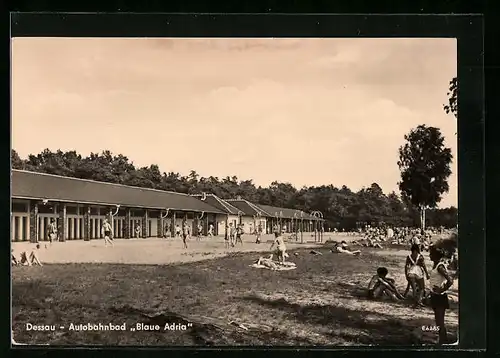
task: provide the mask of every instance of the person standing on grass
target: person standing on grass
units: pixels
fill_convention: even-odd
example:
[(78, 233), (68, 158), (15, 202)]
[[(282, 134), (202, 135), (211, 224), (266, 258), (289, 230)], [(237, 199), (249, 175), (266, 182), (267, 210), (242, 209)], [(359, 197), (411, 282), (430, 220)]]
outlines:
[(101, 230), (102, 235), (104, 238), (104, 242), (106, 247), (108, 244), (108, 243), (112, 246), (114, 246), (112, 235), (112, 228), (107, 218), (105, 219), (104, 219)]
[(176, 238), (181, 237), (181, 227), (177, 224), (175, 228), (175, 236)]
[(207, 235), (209, 237), (213, 237), (214, 228), (213, 224), (210, 224), (209, 227)]
[(259, 244), (261, 243), (261, 237), (263, 229), (262, 228), (262, 224), (259, 224), (256, 231), (256, 243)]
[(57, 239), (57, 236), (58, 232), (56, 223), (54, 218), (51, 218), (50, 223), (48, 227), (47, 232), (50, 244), (52, 244), (53, 241)]
[(449, 303), (449, 299), (446, 291), (453, 285), (453, 280), (448, 273), (447, 266), (447, 261), (445, 255), (444, 250), (435, 246), (430, 246), (429, 253), (430, 258), (433, 263), (433, 268), (430, 274), (430, 287), (431, 285), (430, 302), (431, 306), (434, 312), (436, 326), (439, 327), (439, 344), (447, 344), (447, 332), (445, 326), (445, 316), (446, 310), (450, 308)]
[(278, 270), (278, 267), (274, 261), (273, 263), (272, 257), (273, 259), (273, 254), (271, 254), (268, 258), (260, 257), (259, 259), (255, 261), (255, 264), (264, 266), (272, 270)]
[(426, 267), (425, 263), (425, 259), (421, 253), (419, 245), (413, 244), (411, 248), (411, 254), (407, 256), (405, 266), (405, 276), (408, 282), (405, 292), (404, 296), (407, 297), (411, 286), (416, 307), (420, 307), (423, 306), (422, 301), (424, 296), (425, 290), (425, 278), (429, 279), (429, 274)]
[(273, 249), (276, 244), (277, 248), (275, 252), (278, 258), (278, 262), (279, 262), (283, 264), (285, 263), (286, 253), (286, 246), (284, 242), (283, 236), (278, 233), (275, 233), (275, 239), (272, 244), (269, 251), (273, 252)]

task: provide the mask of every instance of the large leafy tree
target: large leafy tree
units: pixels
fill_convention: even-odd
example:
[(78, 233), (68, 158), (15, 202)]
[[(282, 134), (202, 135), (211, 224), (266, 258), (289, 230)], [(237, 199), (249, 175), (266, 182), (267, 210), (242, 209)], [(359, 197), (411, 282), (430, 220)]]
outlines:
[(403, 195), (407, 197), (412, 204), (419, 209), (421, 216), (421, 227), (425, 229), (425, 212), (427, 208), (435, 208), (442, 198), (443, 194), (449, 191), (448, 179), (451, 174), (450, 164), (453, 158), (450, 148), (445, 147), (443, 136), (438, 128), (420, 125), (405, 136), (406, 143), (399, 150), (399, 159), (398, 164), (401, 174), (401, 179), (399, 187)]
[(448, 98), (448, 103), (443, 106), (445, 111), (448, 115), (450, 113), (452, 114), (457, 118), (457, 108), (458, 103), (457, 99), (458, 93), (458, 81), (457, 77), (455, 77), (450, 81), (449, 85), (449, 89), (447, 94)]

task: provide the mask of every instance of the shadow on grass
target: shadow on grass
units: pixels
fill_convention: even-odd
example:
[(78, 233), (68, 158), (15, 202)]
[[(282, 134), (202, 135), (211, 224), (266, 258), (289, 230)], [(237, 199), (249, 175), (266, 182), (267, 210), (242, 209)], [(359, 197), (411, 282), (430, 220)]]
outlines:
[[(305, 338), (297, 337), (276, 329), (266, 330), (258, 328), (253, 328), (246, 330), (232, 325), (227, 321), (218, 320), (215, 324), (207, 317), (193, 319), (169, 310), (162, 309), (158, 311), (144, 309), (144, 307), (137, 308), (130, 305), (118, 305), (111, 302), (105, 305), (88, 302), (78, 296), (68, 296), (59, 292), (59, 296), (55, 295), (55, 288), (45, 284), (39, 280), (34, 280), (30, 282), (16, 282), (14, 299), (16, 303), (13, 315), (14, 328), (16, 339), (21, 342), (28, 342), (63, 345), (86, 344), (140, 345), (201, 346), (258, 345), (292, 345), (311, 346), (315, 343)], [(130, 342), (126, 334), (114, 332), (106, 332), (93, 336), (89, 333), (71, 332), (28, 332), (23, 328), (25, 323), (30, 321), (33, 314), (37, 315), (38, 320), (47, 324), (54, 324), (69, 320), (76, 323), (81, 322), (93, 322), (97, 316), (104, 322), (126, 322), (132, 327), (135, 323), (140, 322), (146, 325), (157, 325), (162, 328), (157, 332), (138, 332), (130, 337)], [(162, 329), (168, 324), (184, 325), (188, 327), (185, 331), (169, 332)]]
[[(336, 297), (340, 298), (361, 300), (370, 301), (374, 301), (368, 298), (368, 289), (361, 287), (357, 285), (345, 283), (337, 283), (338, 290), (337, 293), (341, 293)], [(410, 308), (414, 303), (410, 298), (398, 301), (391, 301), (388, 297), (386, 300), (387, 304), (401, 306)]]
[[(337, 283), (337, 287), (341, 290), (335, 291), (340, 294), (337, 298), (354, 298), (362, 300), (368, 300), (368, 289), (364, 288), (357, 285), (345, 283)], [(390, 302), (390, 304), (395, 305), (400, 305), (410, 307), (408, 306), (414, 305), (410, 295), (408, 299), (403, 300), (395, 302)], [(459, 308), (459, 302), (451, 301), (449, 302), (450, 306), (450, 311), (457, 311)], [(449, 292), (457, 292), (452, 290)], [(402, 291), (399, 292), (403, 293)]]
[[(377, 312), (370, 312), (370, 320), (367, 316), (367, 313), (336, 305), (303, 305), (291, 303), (284, 299), (270, 300), (255, 296), (244, 296), (243, 300), (287, 312), (293, 320), (302, 323), (320, 325), (328, 327), (329, 331), (326, 335), (336, 342), (340, 338), (346, 341), (358, 344), (369, 345), (399, 346), (408, 345), (435, 344), (435, 337), (416, 334), (422, 325), (433, 324), (427, 319), (397, 319), (390, 315)], [(449, 332), (450, 339), (456, 340), (456, 333)]]
[(119, 308), (112, 308), (110, 311), (114, 313), (124, 314), (130, 317), (135, 316), (141, 318), (144, 323), (150, 325), (157, 325), (163, 328), (165, 325), (178, 324), (190, 327), (186, 332), (192, 340), (191, 344), (203, 346), (251, 345), (260, 345), (281, 344), (284, 342), (295, 345), (310, 346), (315, 343), (307, 339), (290, 336), (283, 332), (274, 329), (268, 331), (257, 329), (243, 330), (230, 325), (229, 322), (225, 322), (217, 324), (198, 319), (194, 320), (171, 311), (166, 310), (158, 314), (149, 314), (142, 310), (129, 306), (124, 306)]

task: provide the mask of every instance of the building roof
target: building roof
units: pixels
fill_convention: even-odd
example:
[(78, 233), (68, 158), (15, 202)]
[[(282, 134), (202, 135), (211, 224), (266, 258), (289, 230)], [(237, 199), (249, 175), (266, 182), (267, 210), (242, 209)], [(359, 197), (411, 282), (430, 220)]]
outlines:
[(227, 202), (228, 202), (232, 205), (237, 208), (247, 216), (251, 216), (260, 215), (266, 217), (270, 217), (271, 215), (270, 214), (266, 212), (258, 206), (246, 200), (242, 199), (228, 199)]
[[(193, 197), (195, 197), (200, 200), (228, 214), (234, 215), (238, 215), (239, 209), (232, 205), (226, 201), (213, 194), (194, 194)], [(205, 197), (206, 198), (202, 199), (204, 195)]]
[(152, 189), (128, 186), (118, 184), (95, 181), (20, 170), (12, 170), (12, 197), (15, 198), (59, 201), (99, 205), (119, 205), (127, 207), (154, 209), (165, 209), (225, 214), (225, 212), (189, 195), (185, 194)]
[(318, 220), (318, 218), (310, 214), (300, 210), (270, 206), (269, 205), (255, 204), (259, 207), (264, 211), (275, 217), (277, 213), (280, 217), (288, 219), (299, 219), (314, 220)]

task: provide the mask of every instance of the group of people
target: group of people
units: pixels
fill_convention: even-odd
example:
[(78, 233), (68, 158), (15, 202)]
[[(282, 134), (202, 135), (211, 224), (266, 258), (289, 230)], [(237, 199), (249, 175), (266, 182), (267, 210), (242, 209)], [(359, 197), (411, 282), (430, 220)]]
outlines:
[[(185, 234), (189, 237), (193, 236), (192, 235), (191, 231), (191, 225), (187, 221), (183, 221), (182, 225), (176, 224), (174, 230), (174, 237), (179, 238)], [(197, 226), (197, 232), (196, 236), (199, 241), (203, 235), (203, 226), (200, 221)], [(167, 223), (164, 228), (163, 233), (163, 237), (166, 238), (171, 236), (171, 226)], [(207, 237), (214, 237), (214, 226), (211, 222), (208, 227), (207, 233)]]
[[(408, 298), (411, 289), (415, 308), (423, 306), (423, 300), (427, 299), (434, 312), (436, 326), (439, 327), (439, 343), (446, 343), (446, 339), (447, 335), (444, 323), (445, 314), (447, 309), (449, 309), (449, 298), (447, 293), (453, 284), (453, 279), (448, 270), (449, 260), (450, 259), (443, 249), (437, 246), (430, 246), (429, 251), (429, 257), (432, 262), (432, 271), (428, 271), (419, 245), (413, 244), (409, 255), (407, 256), (405, 266), (405, 274), (407, 285), (405, 292), (401, 294), (395, 284), (394, 279), (388, 277), (388, 269), (384, 267), (379, 267), (376, 274), (372, 277), (368, 285), (368, 297), (372, 299), (387, 297), (396, 301)], [(426, 294), (426, 279), (428, 283), (430, 291)]]
[[(243, 245), (242, 235), (244, 234), (243, 224), (235, 225), (231, 223), (226, 224), (225, 241), (226, 248), (233, 247), (237, 244)], [(184, 248), (188, 249), (188, 240), (192, 237), (191, 226), (186, 220), (181, 225), (177, 224), (175, 227), (175, 238), (182, 238)], [(102, 235), (104, 239), (105, 246), (109, 245), (113, 246), (113, 231), (108, 219), (104, 219), (101, 230)], [(260, 243), (263, 230), (260, 224), (255, 232), (256, 238), (256, 243)], [(201, 240), (201, 234), (203, 231), (203, 227), (200, 222), (197, 227), (198, 233), (196, 236), (197, 240)], [(210, 224), (208, 228), (207, 237), (214, 237), (214, 225)], [(136, 226), (135, 230), (138, 236), (140, 236), (141, 230), (140, 226)], [(165, 237), (167, 232), (170, 232), (170, 226), (165, 227), (164, 235)]]
[(225, 246), (226, 250), (230, 247), (235, 247), (239, 242), (242, 246), (243, 245), (242, 236), (244, 232), (243, 226), (242, 224), (234, 225), (233, 223), (229, 223), (226, 225), (225, 238), (224, 236)]
[(443, 228), (429, 228), (426, 230), (404, 227), (372, 227), (368, 225), (364, 228), (359, 228), (357, 232), (353, 232), (353, 235), (362, 236), (362, 239), (355, 241), (355, 243), (365, 247), (382, 248), (383, 243), (389, 243), (393, 245), (411, 245), (415, 244), (420, 246), (421, 251), (428, 251), (431, 244), (431, 238), (436, 235), (443, 234), (447, 231)]
[(21, 251), (19, 259), (16, 257), (13, 250), (11, 250), (11, 264), (14, 266), (43, 266), (39, 257), (38, 253), (40, 249), (40, 244), (36, 244), (35, 249), (31, 251), (32, 252), (28, 255), (26, 251)]

